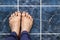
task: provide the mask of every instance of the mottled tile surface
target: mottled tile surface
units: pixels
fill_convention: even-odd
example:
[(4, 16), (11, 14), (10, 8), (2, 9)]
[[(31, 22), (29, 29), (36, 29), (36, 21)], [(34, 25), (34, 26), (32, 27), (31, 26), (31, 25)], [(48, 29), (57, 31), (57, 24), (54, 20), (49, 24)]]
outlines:
[(22, 5), (40, 5), (40, 0), (19, 0), (19, 4)]
[[(10, 31), (8, 19), (11, 14), (17, 10), (17, 8), (13, 7), (0, 7), (0, 32), (5, 33), (10, 33)], [(30, 33), (40, 33), (40, 14), (39, 10), (40, 12), (40, 7), (20, 7), (19, 9), (21, 12), (24, 11), (28, 12), (33, 18), (34, 20), (33, 24), (34, 22), (33, 27), (34, 28), (32, 28)], [(39, 35), (35, 36), (37, 35), (31, 35), (30, 38), (31, 36), (31, 40), (39, 40), (40, 39)], [(1, 36), (0, 40), (1, 39), (2, 40), (6, 37), (5, 36)], [(6, 36), (7, 36), (7, 35), (6, 34)]]
[(42, 40), (60, 40), (60, 35), (42, 35)]
[(47, 5), (60, 5), (60, 0), (42, 0), (42, 4)]
[(42, 26), (43, 29), (42, 30), (43, 33), (60, 33), (60, 7), (43, 7), (42, 11), (43, 9), (42, 18), (43, 21), (42, 22), (43, 25)]
[(9, 26), (8, 19), (12, 12), (16, 11), (17, 9), (13, 7), (0, 7), (0, 32), (11, 32), (8, 30), (10, 30)]
[(17, 0), (0, 0), (0, 5), (16, 5), (17, 4)]
[[(33, 26), (30, 32), (31, 35), (30, 35), (31, 40), (40, 40), (40, 35), (38, 35), (38, 33), (40, 33), (40, 7), (37, 7), (36, 5), (40, 5), (40, 0), (19, 0), (19, 3), (18, 3), (19, 5), (24, 5), (24, 6), (19, 7), (19, 9), (21, 12), (25, 11), (28, 12), (33, 18), (34, 19)], [(9, 27), (9, 22), (8, 22), (9, 20), (8, 19), (13, 12), (17, 11), (17, 8), (14, 5), (16, 5), (17, 6), (17, 2), (18, 0), (0, 0), (0, 5), (5, 5), (6, 6), (0, 7), (0, 33), (11, 33), (11, 31)], [(0, 40), (4, 40), (6, 37), (9, 37), (8, 35), (5, 35), (3, 36), (3, 34), (0, 35)], [(30, 6), (30, 7), (28, 6), (26, 7), (25, 5), (32, 5), (33, 7)], [(11, 5), (11, 6), (7, 6), (7, 5)], [(36, 34), (33, 34), (33, 33), (36, 33)], [(35, 5), (35, 6), (34, 6)], [(36, 6), (36, 7), (35, 6)], [(31, 33), (32, 33), (32, 34)], [(37, 35), (36, 34), (37, 34)]]
[(31, 40), (40, 40), (40, 35), (30, 35)]
[(20, 7), (20, 10), (21, 12), (24, 11), (28, 12), (33, 18), (34, 20), (33, 25), (33, 29), (32, 27), (31, 33), (40, 33), (40, 11), (39, 13), (40, 9), (39, 7)]
[(6, 35), (0, 35), (0, 40), (3, 40), (9, 36)]

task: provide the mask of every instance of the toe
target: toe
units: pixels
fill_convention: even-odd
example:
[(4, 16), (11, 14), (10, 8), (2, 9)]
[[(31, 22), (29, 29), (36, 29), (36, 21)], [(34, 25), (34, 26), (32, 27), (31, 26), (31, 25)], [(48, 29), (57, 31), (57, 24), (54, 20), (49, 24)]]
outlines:
[(26, 12), (26, 16), (27, 18), (29, 14), (27, 13), (29, 12)]
[(26, 13), (26, 17), (31, 18), (30, 14), (27, 12)]
[(26, 13), (26, 16), (31, 19), (31, 18), (30, 14)]
[(28, 15), (29, 19), (33, 21), (33, 19), (31, 15)]
[(11, 19), (11, 17), (9, 17), (9, 22)]
[(31, 20), (31, 16), (29, 15), (28, 16)]
[(31, 16), (30, 17), (30, 18), (33, 22), (33, 17)]
[(23, 12), (22, 15), (23, 18), (26, 14), (26, 12)]
[(15, 15), (15, 13), (11, 14), (11, 17), (14, 17)]
[(18, 12), (18, 16), (21, 16), (21, 12)]
[(33, 18), (30, 19), (33, 21)]
[(16, 17), (18, 14), (18, 12), (15, 12)]
[(11, 14), (11, 18), (13, 15), (14, 14)]

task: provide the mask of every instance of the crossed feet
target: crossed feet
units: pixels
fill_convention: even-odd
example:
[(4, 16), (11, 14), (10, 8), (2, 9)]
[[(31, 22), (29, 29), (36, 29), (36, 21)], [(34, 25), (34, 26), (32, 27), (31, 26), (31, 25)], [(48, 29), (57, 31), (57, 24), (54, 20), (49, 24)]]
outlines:
[(9, 18), (9, 22), (10, 26), (12, 32), (16, 32), (17, 36), (19, 35), (20, 29), (21, 27), (21, 32), (25, 31), (30, 32), (30, 31), (32, 27), (33, 22), (33, 18), (27, 13), (29, 12), (23, 12), (21, 15), (21, 12), (16, 12), (10, 15), (12, 16)]

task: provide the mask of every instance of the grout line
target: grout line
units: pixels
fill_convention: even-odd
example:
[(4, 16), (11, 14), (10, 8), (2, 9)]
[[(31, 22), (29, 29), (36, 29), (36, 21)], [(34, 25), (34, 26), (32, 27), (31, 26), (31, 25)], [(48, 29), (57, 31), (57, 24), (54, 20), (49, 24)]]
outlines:
[[(40, 34), (41, 32), (41, 7), (40, 8)], [(41, 40), (41, 34), (40, 36), (40, 40)], [(40, 4), (41, 6), (41, 1), (40, 0)]]
[(42, 40), (42, 34), (41, 36), (42, 32), (42, 0), (40, 0), (40, 40)]
[(0, 33), (0, 35), (10, 35), (10, 33)]
[(0, 7), (17, 7), (17, 5), (0, 5)]
[(23, 7), (60, 7), (60, 5), (19, 5), (17, 2), (17, 5), (0, 5), (0, 7), (18, 7), (16, 8)]
[(40, 5), (43, 7), (60, 7), (60, 5)]
[(42, 35), (60, 35), (60, 33), (41, 33), (43, 34), (39, 34)]
[(17, 11), (19, 11), (19, 0), (17, 0)]
[(40, 5), (19, 5), (19, 7), (40, 7)]
[(0, 5), (0, 7), (17, 7), (17, 9), (20, 7), (40, 7), (40, 5), (19, 5), (17, 2), (17, 5)]

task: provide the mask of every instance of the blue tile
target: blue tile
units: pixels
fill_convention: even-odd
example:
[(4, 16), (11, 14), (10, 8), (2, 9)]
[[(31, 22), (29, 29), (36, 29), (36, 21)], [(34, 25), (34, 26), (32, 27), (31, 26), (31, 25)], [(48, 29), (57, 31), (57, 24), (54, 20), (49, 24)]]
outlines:
[(60, 35), (42, 35), (42, 40), (60, 40)]
[(40, 19), (40, 7), (20, 7), (20, 11), (25, 11), (29, 13), (33, 18)]
[[(53, 7), (55, 8), (51, 7), (48, 8), (47, 6), (46, 8), (44, 7), (42, 11), (43, 11), (42, 14), (43, 12), (42, 17), (42, 21), (43, 19), (42, 24), (43, 24), (42, 27), (43, 28), (42, 31), (44, 33), (48, 33), (46, 32), (51, 33), (60, 33), (59, 29), (60, 31), (60, 8), (58, 7)], [(51, 11), (50, 12), (50, 10), (51, 10)]]
[(22, 5), (40, 5), (40, 0), (19, 0), (19, 4)]
[(31, 31), (31, 33), (39, 33), (40, 31), (40, 15), (39, 10), (40, 12), (39, 7), (34, 8), (36, 7), (20, 7), (20, 10), (21, 12), (26, 11), (27, 12), (32, 16), (34, 20), (33, 27)]
[(47, 5), (60, 5), (60, 0), (42, 0), (42, 4)]
[[(54, 15), (57, 8), (55, 7), (43, 7), (42, 10), (43, 12), (42, 13), (43, 17), (42, 15), (42, 20), (47, 20), (48, 21), (50, 19), (52, 15)], [(47, 18), (47, 16), (48, 16), (48, 17)]]
[(5, 38), (9, 37), (6, 35), (0, 35), (0, 40), (5, 40)]
[(9, 32), (10, 30), (8, 23), (9, 25), (8, 21), (8, 17), (12, 14), (11, 13), (17, 10), (16, 8), (12, 7), (0, 7), (0, 32)]
[(17, 0), (0, 0), (0, 5), (16, 5), (17, 4)]
[(40, 20), (38, 20), (34, 19), (33, 26), (31, 30), (31, 33), (40, 33)]
[(40, 35), (30, 35), (31, 40), (40, 40)]

